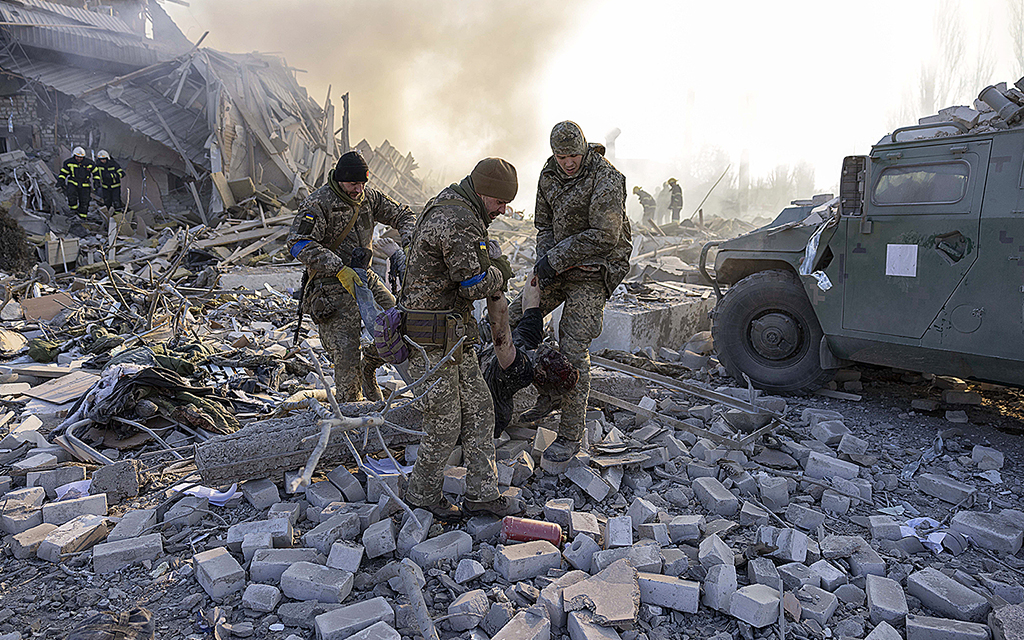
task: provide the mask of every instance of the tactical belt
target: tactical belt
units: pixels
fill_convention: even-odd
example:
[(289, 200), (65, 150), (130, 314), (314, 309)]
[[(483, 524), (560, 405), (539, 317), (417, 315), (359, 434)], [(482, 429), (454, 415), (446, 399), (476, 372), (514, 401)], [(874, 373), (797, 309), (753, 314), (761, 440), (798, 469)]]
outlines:
[[(469, 311), (442, 310), (438, 311), (412, 310), (402, 307), (403, 319), (403, 332), (414, 342), (423, 347), (442, 347), (446, 352), (452, 349), (460, 339), (466, 335), (466, 325), (470, 320)], [(457, 365), (462, 362), (463, 350), (461, 344), (453, 354), (453, 359)]]

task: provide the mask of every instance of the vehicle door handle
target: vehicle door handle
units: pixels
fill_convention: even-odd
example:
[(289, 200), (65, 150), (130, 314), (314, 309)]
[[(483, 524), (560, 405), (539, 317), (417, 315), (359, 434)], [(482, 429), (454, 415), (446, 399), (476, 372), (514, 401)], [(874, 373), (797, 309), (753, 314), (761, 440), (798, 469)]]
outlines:
[(935, 238), (935, 250), (951, 265), (956, 263), (963, 259), (966, 254), (968, 244), (968, 240), (959, 231), (944, 234)]

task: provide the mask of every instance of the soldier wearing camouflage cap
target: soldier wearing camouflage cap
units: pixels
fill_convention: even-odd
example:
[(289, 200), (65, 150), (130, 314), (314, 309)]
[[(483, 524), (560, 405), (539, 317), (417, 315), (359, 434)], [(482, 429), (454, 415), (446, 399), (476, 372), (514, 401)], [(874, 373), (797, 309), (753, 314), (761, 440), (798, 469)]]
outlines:
[(462, 512), (504, 516), (518, 512), (521, 507), (498, 492), (495, 457), (493, 404), (474, 351), (479, 341), (477, 324), (471, 312), (474, 301), (501, 294), (513, 272), (506, 257), (490, 255), (487, 228), (515, 196), (519, 185), (514, 167), (498, 157), (481, 160), (469, 176), (441, 191), (426, 207), (417, 224), (410, 247), (406, 276), (400, 299), (406, 336), (424, 348), (428, 360), (415, 348), (409, 357), (409, 371), (417, 379), (450, 351), (454, 360), (443, 365), (431, 380), (422, 405), (423, 436), (405, 496), (407, 503), (429, 510), (438, 518), (449, 519), (461, 513), (442, 496), (443, 471), (454, 448), (461, 443), (467, 473)]
[[(302, 306), (318, 325), (321, 343), (333, 360), (335, 373), (335, 394), (339, 402), (371, 401), (382, 400), (382, 395), (374, 373), (383, 362), (372, 347), (365, 350), (361, 348), (362, 323), (354, 292), (350, 292), (352, 269), (365, 266), (354, 263), (369, 258), (375, 224), (381, 223), (398, 229), (406, 246), (411, 238), (415, 222), (413, 211), (376, 189), (366, 187), (368, 167), (360, 153), (352, 151), (341, 156), (327, 183), (310, 194), (299, 206), (287, 240), (291, 255), (307, 266)], [(371, 270), (367, 270), (367, 285), (380, 308), (392, 308), (396, 301), (384, 284)]]
[[(560, 406), (561, 415), (557, 438), (543, 454), (551, 462), (564, 462), (580, 450), (590, 386), (590, 342), (602, 333), (604, 303), (627, 273), (632, 249), (631, 231), (625, 208), (626, 195), (625, 178), (603, 155), (604, 146), (588, 144), (579, 126), (570, 120), (555, 124), (550, 137), (552, 155), (542, 169), (538, 185), (535, 215), (538, 260), (533, 271), (541, 278), (541, 314), (547, 315), (561, 304), (565, 304), (559, 325), (559, 350), (579, 373), (579, 381), (573, 389), (559, 397), (542, 392), (536, 406), (521, 417), (524, 421), (536, 420)], [(514, 327), (522, 316), (522, 297), (511, 303), (510, 320)]]

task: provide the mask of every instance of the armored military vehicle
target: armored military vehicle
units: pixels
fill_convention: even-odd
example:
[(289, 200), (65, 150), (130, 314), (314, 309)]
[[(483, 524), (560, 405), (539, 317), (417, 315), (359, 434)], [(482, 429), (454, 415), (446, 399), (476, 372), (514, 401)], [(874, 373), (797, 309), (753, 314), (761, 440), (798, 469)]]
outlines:
[[(884, 137), (867, 155), (844, 158), (838, 197), (796, 202), (768, 225), (741, 237), (704, 246), (699, 268), (713, 283), (719, 299), (712, 317), (712, 332), (719, 359), (731, 376), (771, 392), (807, 392), (827, 383), (845, 362), (868, 363), (915, 371), (1024, 386), (1024, 124), (1024, 92), (995, 85), (984, 90), (973, 108), (955, 107)], [(717, 245), (713, 276), (706, 269), (708, 250)]]

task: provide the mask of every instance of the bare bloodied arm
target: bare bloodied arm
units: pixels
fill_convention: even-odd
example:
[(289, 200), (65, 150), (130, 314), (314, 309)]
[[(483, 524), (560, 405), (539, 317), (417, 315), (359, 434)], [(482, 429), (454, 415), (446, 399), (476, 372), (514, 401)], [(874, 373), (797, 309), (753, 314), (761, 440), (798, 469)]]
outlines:
[[(508, 305), (506, 298), (501, 292), (487, 298), (487, 304), (488, 318), (491, 328), (495, 352), (499, 365), (503, 370), (512, 365), (516, 357), (517, 347), (514, 342), (509, 322)], [(522, 302), (524, 311), (540, 307), (540, 289), (537, 275), (532, 275), (522, 293)]]

